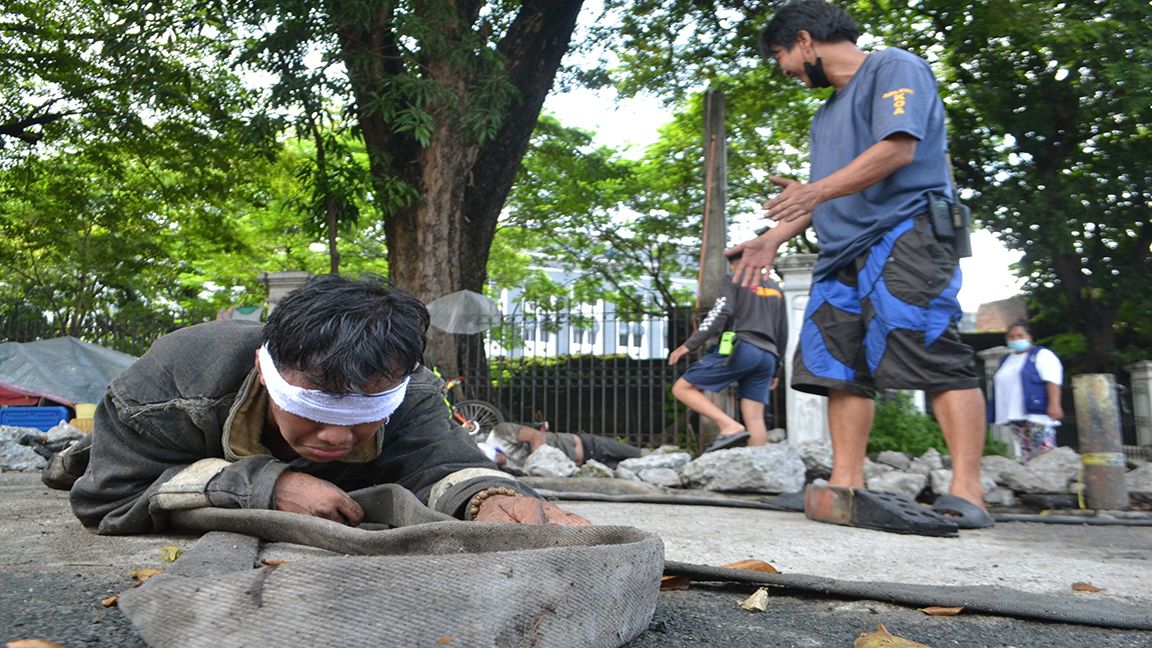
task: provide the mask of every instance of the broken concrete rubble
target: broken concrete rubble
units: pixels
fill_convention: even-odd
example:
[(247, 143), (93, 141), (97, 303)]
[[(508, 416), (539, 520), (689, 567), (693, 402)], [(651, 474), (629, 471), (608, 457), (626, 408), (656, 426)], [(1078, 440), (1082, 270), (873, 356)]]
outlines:
[[(676, 448), (664, 447), (638, 458), (623, 461), (613, 472), (602, 466), (586, 466), (577, 473), (582, 477), (610, 477), (664, 489), (699, 489), (726, 493), (775, 494), (801, 491), (808, 482), (826, 478), (831, 464), (831, 448), (827, 442), (806, 442), (795, 447), (784, 443), (755, 447), (736, 448), (704, 454), (694, 459), (688, 453)], [(1007, 507), (1017, 505), (1020, 495), (1076, 495), (1081, 487), (1077, 480), (1080, 457), (1072, 448), (1061, 447), (1034, 458), (1027, 466), (1003, 456), (985, 456), (982, 461), (982, 484), (985, 490), (985, 502), (992, 506)], [(938, 494), (947, 493), (952, 477), (949, 458), (931, 449), (920, 456), (914, 457), (891, 451), (880, 453), (875, 460), (866, 459), (864, 469), (868, 488), (929, 501)], [(1152, 500), (1152, 463), (1137, 462), (1126, 478), (1128, 488), (1137, 499)], [(568, 469), (556, 462), (558, 467), (546, 476), (541, 470), (529, 474), (553, 477), (568, 477)]]

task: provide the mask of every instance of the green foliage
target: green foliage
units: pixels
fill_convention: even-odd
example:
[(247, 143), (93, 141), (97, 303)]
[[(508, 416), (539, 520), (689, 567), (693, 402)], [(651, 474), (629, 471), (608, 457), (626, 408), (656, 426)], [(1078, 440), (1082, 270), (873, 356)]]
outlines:
[[(949, 453), (938, 423), (934, 418), (917, 410), (909, 394), (904, 392), (884, 392), (876, 401), (875, 415), (867, 449), (868, 454), (875, 454), (884, 451), (896, 451), (912, 456), (919, 456), (932, 447), (943, 454)], [(1010, 447), (987, 434), (983, 454), (992, 455), (1010, 456)]]
[(876, 401), (875, 417), (867, 448), (868, 453), (876, 453), (887, 450), (896, 451), (918, 457), (930, 448), (935, 448), (942, 452), (946, 452), (946, 446), (939, 426), (933, 418), (918, 411), (907, 392), (886, 393)]
[(556, 309), (560, 302), (594, 303), (600, 298), (622, 309), (659, 313), (691, 299), (691, 291), (675, 283), (675, 277), (695, 274), (690, 253), (698, 243), (696, 237), (701, 209), (695, 181), (684, 180), (685, 164), (675, 160), (671, 165), (658, 158), (660, 152), (654, 149), (641, 160), (629, 160), (607, 147), (592, 147), (590, 133), (560, 125), (553, 117), (541, 118), (517, 182), (513, 187), (500, 236), (516, 231), (532, 232), (532, 242), (542, 257), (583, 275), (568, 287), (538, 280), (526, 287), (529, 299), (545, 309)]

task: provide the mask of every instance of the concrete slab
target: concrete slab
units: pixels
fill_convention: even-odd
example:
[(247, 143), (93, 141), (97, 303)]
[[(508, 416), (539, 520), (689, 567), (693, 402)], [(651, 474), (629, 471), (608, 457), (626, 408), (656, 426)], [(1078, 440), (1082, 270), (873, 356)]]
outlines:
[(765, 560), (784, 573), (800, 573), (852, 581), (877, 581), (945, 585), (995, 585), (1071, 598), (1085, 596), (1071, 587), (1074, 582), (1088, 582), (1105, 590), (1091, 595), (1152, 606), (1152, 527), (1071, 526), (1013, 522), (1000, 524), (988, 529), (962, 531), (957, 538), (938, 538), (890, 533), (814, 522), (797, 513), (718, 507), (564, 501), (560, 505), (598, 524), (624, 524), (651, 531), (664, 538), (666, 560), (719, 566), (746, 559)]
[[(1002, 523), (991, 529), (962, 532), (958, 539), (905, 536), (811, 522), (798, 513), (700, 506), (563, 501), (561, 505), (597, 523), (630, 525), (658, 533), (664, 539), (667, 560), (716, 565), (752, 558), (768, 561), (783, 573), (814, 575), (846, 580), (951, 585), (996, 585), (1065, 598), (1100, 597), (1152, 607), (1152, 528), (1048, 525), (1029, 523)], [(66, 493), (45, 489), (35, 474), (2, 473), (0, 485), (0, 640), (39, 638), (72, 645), (144, 646), (121, 613), (100, 604), (101, 599), (131, 586), (131, 569), (166, 567), (161, 552), (167, 544), (185, 548), (196, 539), (188, 536), (103, 537), (87, 533), (71, 515)], [(736, 607), (749, 592), (747, 586), (716, 590), (705, 587), (662, 594), (652, 628), (628, 647), (721, 645), (734, 646), (849, 646), (853, 637), (884, 622), (896, 633), (936, 645), (1047, 645), (1152, 646), (1152, 632), (1113, 630), (974, 615), (963, 618), (927, 617), (909, 608), (879, 603), (832, 601), (809, 595), (773, 595), (770, 612), (754, 616)], [(1072, 591), (1073, 582), (1087, 582), (1104, 589), (1096, 593)]]

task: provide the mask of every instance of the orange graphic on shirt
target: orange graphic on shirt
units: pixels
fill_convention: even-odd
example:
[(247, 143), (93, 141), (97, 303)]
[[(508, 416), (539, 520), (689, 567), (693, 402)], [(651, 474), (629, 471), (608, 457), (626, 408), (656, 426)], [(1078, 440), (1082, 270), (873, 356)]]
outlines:
[(907, 102), (906, 95), (914, 94), (913, 90), (909, 88), (900, 88), (900, 89), (889, 91), (881, 96), (885, 99), (893, 98), (893, 115), (905, 114), (905, 107)]
[(762, 297), (782, 297), (782, 293), (776, 289), (759, 286), (754, 289), (755, 294)]

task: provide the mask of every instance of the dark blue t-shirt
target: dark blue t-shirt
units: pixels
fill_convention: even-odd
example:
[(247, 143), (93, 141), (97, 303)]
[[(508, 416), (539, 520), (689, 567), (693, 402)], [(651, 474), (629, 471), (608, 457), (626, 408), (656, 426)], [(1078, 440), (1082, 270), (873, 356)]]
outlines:
[(899, 48), (888, 48), (870, 54), (847, 84), (827, 100), (813, 118), (810, 131), (811, 170), (810, 181), (819, 180), (843, 168), (872, 145), (896, 133), (907, 133), (919, 140), (913, 161), (879, 182), (859, 192), (822, 203), (812, 213), (820, 248), (819, 257), (813, 272), (816, 281), (830, 276), (864, 252), (888, 230), (909, 217), (926, 211), (929, 191), (951, 199), (944, 110), (931, 69), (923, 59)]

